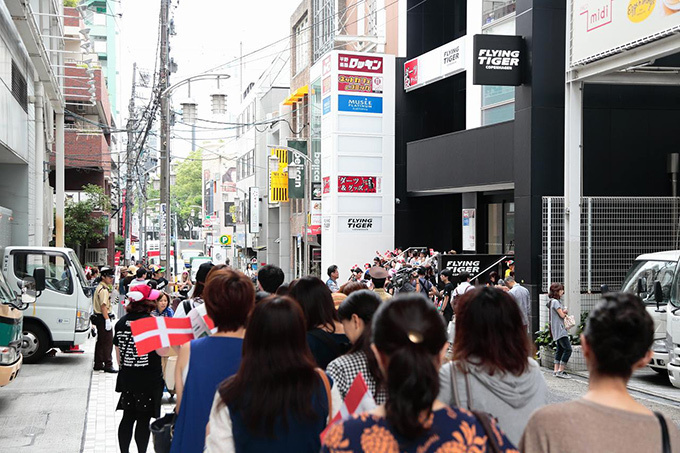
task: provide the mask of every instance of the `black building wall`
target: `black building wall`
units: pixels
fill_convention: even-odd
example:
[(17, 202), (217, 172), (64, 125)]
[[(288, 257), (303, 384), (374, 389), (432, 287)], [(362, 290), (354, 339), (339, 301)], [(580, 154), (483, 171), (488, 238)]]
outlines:
[(669, 153), (680, 152), (680, 141), (676, 132), (680, 123), (680, 88), (656, 86), (586, 85), (584, 91), (583, 133), (584, 137), (583, 169), (584, 173), (584, 196), (672, 196), (666, 160)]
[(530, 65), (525, 84), (516, 88), (515, 107), (515, 203), (516, 275), (525, 282), (533, 297), (532, 313), (534, 314), (533, 327), (538, 327), (538, 296), (541, 280), (542, 230), (542, 197), (546, 195), (563, 195), (563, 180), (565, 59), (564, 44), (566, 16), (564, 0), (517, 0), (516, 15), (516, 34), (525, 37)]
[(407, 0), (407, 59), (411, 59), (465, 35), (466, 31), (466, 14), (467, 0)]

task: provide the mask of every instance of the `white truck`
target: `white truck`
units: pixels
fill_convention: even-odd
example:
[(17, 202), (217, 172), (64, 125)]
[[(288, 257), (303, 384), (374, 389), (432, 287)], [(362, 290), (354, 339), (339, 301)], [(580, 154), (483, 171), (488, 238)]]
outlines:
[(45, 288), (38, 300), (23, 312), (23, 332), (22, 351), (24, 363), (36, 363), (52, 348), (58, 348), (64, 351), (84, 343), (90, 334), (90, 316), (92, 308), (92, 289), (88, 284), (81, 264), (73, 250), (68, 248), (17, 246), (8, 246), (0, 250), (2, 258), (2, 272), (10, 288), (20, 288), (23, 282), (33, 275), (35, 269), (42, 267), (45, 271)]
[(670, 358), (667, 342), (667, 306), (671, 297), (672, 287), (680, 257), (680, 250), (644, 254), (637, 257), (628, 272), (621, 287), (621, 291), (637, 294), (645, 304), (649, 313), (653, 317), (655, 327), (654, 340), (652, 347), (654, 355), (648, 367), (661, 374), (666, 374)]

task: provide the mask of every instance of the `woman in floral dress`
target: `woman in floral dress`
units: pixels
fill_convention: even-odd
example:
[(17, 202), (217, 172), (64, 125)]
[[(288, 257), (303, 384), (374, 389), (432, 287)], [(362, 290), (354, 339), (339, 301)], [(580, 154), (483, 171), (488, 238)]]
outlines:
[(373, 319), (372, 347), (386, 380), (387, 402), (372, 411), (331, 426), (324, 439), (322, 451), (332, 453), (365, 452), (412, 452), (416, 453), (437, 452), (492, 452), (492, 442), (504, 453), (517, 453), (515, 447), (491, 418), (484, 414), (470, 412), (460, 408), (452, 408), (435, 399), (439, 392), (438, 370), (448, 345), (444, 323), (433, 304), (420, 294), (408, 294), (383, 303)]

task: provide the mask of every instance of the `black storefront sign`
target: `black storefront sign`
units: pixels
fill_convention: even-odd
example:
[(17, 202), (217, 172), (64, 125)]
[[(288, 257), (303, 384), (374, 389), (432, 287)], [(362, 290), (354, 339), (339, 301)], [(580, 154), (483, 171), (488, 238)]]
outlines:
[(483, 284), (487, 281), (490, 273), (494, 271), (498, 272), (502, 279), (504, 271), (507, 267), (504, 263), (509, 260), (514, 260), (514, 255), (497, 255), (475, 254), (457, 254), (453, 255), (438, 255), (438, 269), (441, 270), (448, 268), (452, 270), (454, 278), (463, 272), (467, 272), (471, 275), (473, 279), (477, 279), (477, 283)]
[(474, 35), (473, 84), (478, 85), (503, 86), (518, 86), (522, 84), (522, 70), (526, 57), (523, 38), (519, 36), (489, 35)]

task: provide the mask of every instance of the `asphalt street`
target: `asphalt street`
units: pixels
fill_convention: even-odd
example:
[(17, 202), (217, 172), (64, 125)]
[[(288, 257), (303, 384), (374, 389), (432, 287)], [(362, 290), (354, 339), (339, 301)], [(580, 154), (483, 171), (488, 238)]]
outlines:
[[(5, 452), (33, 452), (70, 453), (83, 451), (85, 429), (88, 412), (95, 409), (87, 407), (90, 391), (93, 341), (85, 345), (85, 353), (78, 355), (58, 354), (54, 357), (48, 357), (39, 365), (25, 365), (16, 381), (0, 390), (0, 451)], [(667, 414), (680, 428), (680, 390), (672, 387), (666, 377), (649, 370), (641, 370), (634, 375), (630, 386), (632, 395), (648, 408)], [(575, 376), (569, 380), (554, 378), (549, 370), (544, 370), (544, 375), (549, 388), (548, 403), (555, 403), (572, 400), (581, 396), (587, 391), (587, 376)], [(115, 429), (107, 424), (106, 430)]]
[(92, 369), (93, 353), (77, 354), (59, 354), (53, 357), (46, 357), (40, 364), (23, 366), (16, 380), (12, 383), (0, 389), (0, 452), (58, 452), (71, 453), (81, 451)]

